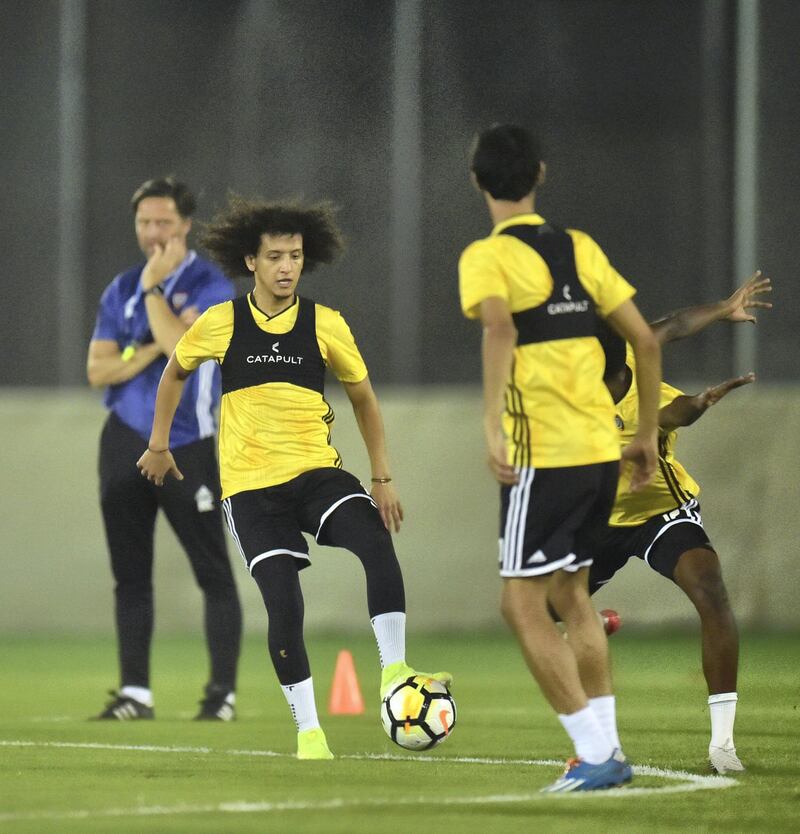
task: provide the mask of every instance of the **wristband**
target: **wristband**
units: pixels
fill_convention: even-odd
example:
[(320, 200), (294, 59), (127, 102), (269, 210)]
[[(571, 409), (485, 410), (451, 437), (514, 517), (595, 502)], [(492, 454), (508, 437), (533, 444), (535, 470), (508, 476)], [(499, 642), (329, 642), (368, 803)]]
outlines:
[(374, 476), (371, 480), (372, 483), (380, 484), (384, 484), (388, 483), (392, 481), (392, 477), (380, 478), (374, 478)]
[(147, 449), (152, 453), (162, 453), (167, 452), (169, 451), (169, 447), (159, 450), (155, 450), (153, 449), (148, 445)]
[(160, 283), (149, 289), (145, 290), (143, 294), (144, 296), (151, 295), (155, 295), (160, 297), (164, 297), (164, 288)]
[(135, 355), (136, 351), (136, 344), (128, 344), (123, 350), (120, 357), (123, 362), (127, 362), (133, 359)]

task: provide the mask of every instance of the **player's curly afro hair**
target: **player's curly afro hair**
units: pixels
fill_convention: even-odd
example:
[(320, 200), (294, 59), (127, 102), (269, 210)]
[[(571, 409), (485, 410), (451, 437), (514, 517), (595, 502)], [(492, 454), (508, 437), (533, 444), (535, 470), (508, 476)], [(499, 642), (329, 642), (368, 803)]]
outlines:
[(311, 204), (304, 204), (298, 201), (276, 202), (251, 201), (231, 194), (227, 207), (213, 218), (204, 228), (200, 243), (217, 263), (231, 276), (251, 276), (244, 259), (247, 255), (257, 255), (263, 234), (276, 235), (300, 234), (303, 240), (304, 272), (312, 271), (318, 263), (331, 263), (343, 248), (343, 239), (335, 220), (335, 208), (330, 202), (322, 201)]

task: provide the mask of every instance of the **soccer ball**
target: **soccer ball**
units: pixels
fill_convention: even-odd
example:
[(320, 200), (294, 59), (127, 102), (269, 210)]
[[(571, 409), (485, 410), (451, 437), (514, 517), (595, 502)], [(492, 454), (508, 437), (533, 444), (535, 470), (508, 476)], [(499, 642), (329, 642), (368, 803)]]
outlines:
[(428, 677), (412, 676), (398, 684), (383, 699), (381, 707), (382, 724), (388, 736), (398, 745), (409, 750), (427, 750), (442, 742), (451, 734), (456, 722), (456, 705), (447, 688), (441, 683)]

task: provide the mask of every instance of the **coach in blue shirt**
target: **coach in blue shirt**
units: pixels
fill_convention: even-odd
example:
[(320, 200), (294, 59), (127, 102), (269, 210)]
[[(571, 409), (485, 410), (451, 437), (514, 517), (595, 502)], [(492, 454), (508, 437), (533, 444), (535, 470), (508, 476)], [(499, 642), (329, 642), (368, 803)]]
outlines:
[(170, 436), (170, 447), (185, 478), (158, 488), (140, 476), (135, 464), (147, 445), (152, 424), (156, 393), (161, 374), (180, 336), (207, 307), (233, 298), (232, 283), (212, 264), (186, 248), (195, 201), (187, 186), (170, 177), (146, 181), (131, 197), (137, 239), (146, 261), (116, 276), (103, 293), (88, 354), (87, 375), (92, 387), (106, 387), (104, 401), (110, 412), (101, 436), (99, 463), (101, 505), (115, 586), (116, 619), (121, 685), (98, 718), (124, 720), (155, 717), (148, 665), (153, 627), (153, 542), (156, 513), (161, 507), (186, 552), (205, 601), (205, 630), (212, 669), (197, 719), (228, 720), (234, 717), (235, 687), (241, 632), (241, 610), (224, 538), (215, 447), (215, 411), (220, 395), (219, 368), (207, 362), (187, 381)]

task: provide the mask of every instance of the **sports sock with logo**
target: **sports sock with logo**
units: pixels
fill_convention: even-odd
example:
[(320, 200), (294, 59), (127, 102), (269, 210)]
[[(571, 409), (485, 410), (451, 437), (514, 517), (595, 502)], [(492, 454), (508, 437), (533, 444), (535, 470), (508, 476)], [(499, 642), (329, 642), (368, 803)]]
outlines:
[(315, 701), (313, 683), (313, 679), (311, 677), (294, 684), (280, 685), (286, 699), (299, 732), (314, 729), (320, 727)]
[(406, 614), (402, 612), (390, 612), (383, 614), (379, 614), (371, 619), (371, 623), (375, 636), (378, 648), (381, 667), (382, 669), (395, 662), (405, 660), (405, 636)]

